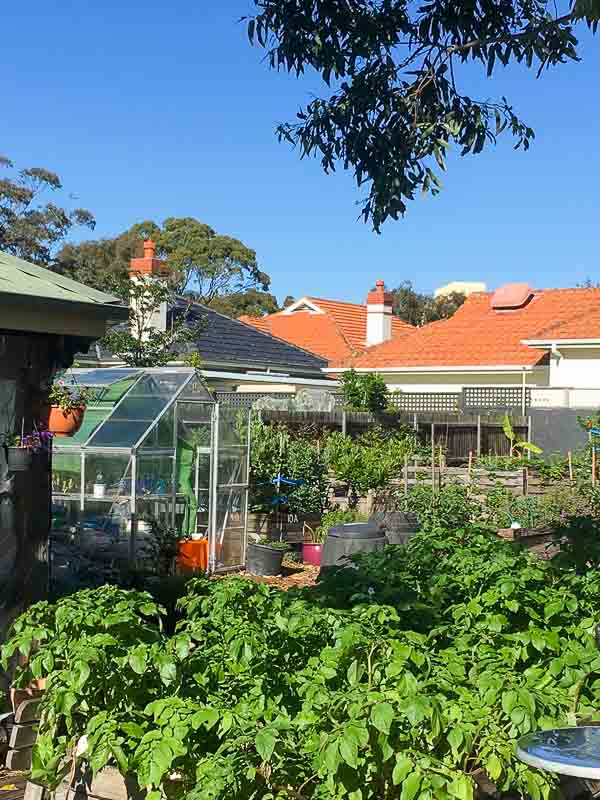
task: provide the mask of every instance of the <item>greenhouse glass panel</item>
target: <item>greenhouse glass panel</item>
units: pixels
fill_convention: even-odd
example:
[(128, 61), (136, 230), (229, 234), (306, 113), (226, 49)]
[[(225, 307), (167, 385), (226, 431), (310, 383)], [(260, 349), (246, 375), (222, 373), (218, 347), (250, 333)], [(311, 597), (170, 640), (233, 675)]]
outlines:
[(99, 428), (87, 443), (87, 447), (134, 447), (141, 441), (145, 434), (175, 398), (178, 392), (191, 377), (190, 373), (185, 371), (153, 370), (145, 373), (115, 408), (109, 418)]

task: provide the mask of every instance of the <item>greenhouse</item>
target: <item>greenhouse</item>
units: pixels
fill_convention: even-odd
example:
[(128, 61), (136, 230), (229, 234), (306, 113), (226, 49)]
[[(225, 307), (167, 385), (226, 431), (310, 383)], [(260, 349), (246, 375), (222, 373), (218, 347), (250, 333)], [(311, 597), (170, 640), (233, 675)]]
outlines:
[(200, 375), (193, 368), (166, 368), (70, 369), (64, 380), (91, 390), (92, 400), (87, 404), (82, 426), (74, 436), (54, 438), (52, 475), (53, 505), (50, 554), (51, 582), (75, 586), (99, 583), (118, 577), (125, 569), (147, 568), (162, 555), (166, 543), (180, 538), (207, 539), (207, 569), (211, 572), (243, 566), (245, 555), (249, 430), (247, 412), (216, 404)]

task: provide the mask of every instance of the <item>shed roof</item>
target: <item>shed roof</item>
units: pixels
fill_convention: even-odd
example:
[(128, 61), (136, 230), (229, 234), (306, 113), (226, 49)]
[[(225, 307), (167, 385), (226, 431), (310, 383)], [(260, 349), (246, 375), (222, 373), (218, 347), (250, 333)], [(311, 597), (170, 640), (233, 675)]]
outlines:
[(116, 312), (115, 318), (127, 318), (127, 310), (119, 299), (111, 295), (97, 290), (49, 270), (30, 263), (0, 250), (0, 294), (14, 297), (15, 300), (21, 297), (30, 301), (34, 299), (60, 303), (72, 303), (92, 307), (108, 307)]

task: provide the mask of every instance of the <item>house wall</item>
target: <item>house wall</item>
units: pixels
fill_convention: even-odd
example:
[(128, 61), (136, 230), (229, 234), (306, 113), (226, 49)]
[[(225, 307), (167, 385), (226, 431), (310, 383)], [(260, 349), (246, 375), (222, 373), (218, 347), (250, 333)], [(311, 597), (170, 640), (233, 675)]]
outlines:
[(550, 377), (549, 382), (551, 387), (569, 387), (579, 389), (600, 389), (600, 348), (580, 349), (559, 349), (560, 357), (552, 356), (550, 366)]
[[(423, 392), (458, 392), (465, 386), (522, 386), (522, 374), (512, 373), (474, 373), (448, 372), (412, 373), (389, 373), (383, 375), (390, 391)], [(526, 386), (548, 386), (548, 372), (547, 367), (533, 372), (526, 373)]]

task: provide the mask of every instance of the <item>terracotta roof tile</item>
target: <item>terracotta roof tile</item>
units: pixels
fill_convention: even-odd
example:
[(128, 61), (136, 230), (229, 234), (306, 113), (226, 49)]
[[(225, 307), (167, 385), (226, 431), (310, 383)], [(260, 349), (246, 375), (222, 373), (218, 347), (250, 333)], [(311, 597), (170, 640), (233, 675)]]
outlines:
[(371, 348), (364, 354), (346, 361), (344, 365), (368, 368), (487, 366), (530, 366), (547, 360), (547, 353), (523, 344), (523, 340), (549, 337), (549, 331), (554, 331), (553, 338), (559, 333), (565, 338), (591, 338), (600, 336), (600, 289), (545, 289), (535, 291), (531, 300), (522, 308), (511, 310), (493, 310), (490, 303), (491, 293), (476, 293), (469, 296), (463, 305), (450, 319), (425, 326), (408, 335)]
[[(260, 318), (243, 316), (240, 320), (257, 328), (324, 357), (332, 363), (337, 363), (366, 351), (366, 335), (367, 313), (366, 305), (357, 304), (314, 297), (305, 298), (324, 313), (299, 310), (292, 313), (278, 312)], [(392, 319), (392, 339), (411, 333), (416, 329), (397, 318)]]

